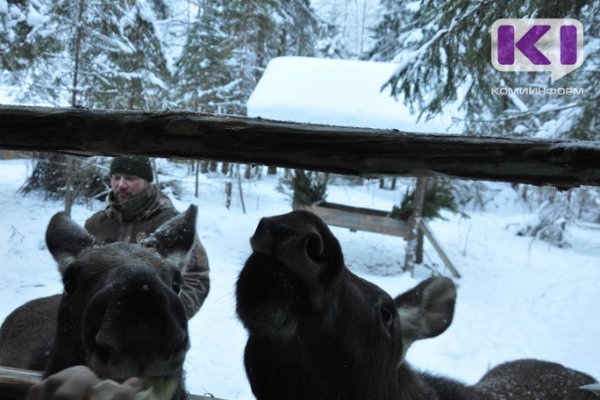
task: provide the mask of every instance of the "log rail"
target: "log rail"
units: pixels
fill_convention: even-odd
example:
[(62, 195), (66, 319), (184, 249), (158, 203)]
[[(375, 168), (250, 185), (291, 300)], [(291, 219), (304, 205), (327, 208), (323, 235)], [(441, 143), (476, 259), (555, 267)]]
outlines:
[(400, 131), (303, 124), (242, 117), (222, 116), (188, 112), (132, 112), (0, 105), (0, 149), (59, 152), (82, 155), (130, 155), (190, 159), (205, 159), (271, 165), (369, 177), (388, 176), (430, 176), (439, 174), (458, 178), (549, 185), (565, 189), (582, 185), (600, 186), (600, 142), (592, 141), (518, 139), (456, 135), (418, 134)]

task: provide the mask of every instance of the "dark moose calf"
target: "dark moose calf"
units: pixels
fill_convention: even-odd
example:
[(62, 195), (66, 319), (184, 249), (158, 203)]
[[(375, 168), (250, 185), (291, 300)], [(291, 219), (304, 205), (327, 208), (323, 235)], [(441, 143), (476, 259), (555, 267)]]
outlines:
[[(50, 221), (46, 234), (48, 248), (58, 263), (63, 279), (64, 291), (62, 296), (52, 296), (32, 301), (13, 312), (4, 323), (0, 335), (3, 341), (0, 351), (4, 358), (12, 360), (13, 364), (45, 366), (44, 377), (74, 365), (87, 365), (101, 378), (121, 381), (135, 375), (149, 381), (168, 379), (177, 383), (173, 399), (185, 398), (183, 382), (183, 363), (189, 344), (187, 321), (183, 306), (178, 296), (181, 289), (182, 279), (179, 265), (194, 241), (197, 207), (191, 206), (186, 212), (174, 218), (161, 227), (142, 244), (117, 243), (94, 246), (92, 237), (63, 213), (56, 214)], [(56, 327), (52, 335), (40, 331), (40, 336), (53, 337), (49, 354), (46, 343), (25, 338), (19, 341), (15, 334), (27, 322), (41, 328)], [(50, 316), (40, 314), (36, 307), (41, 307), (42, 312), (50, 312)], [(46, 322), (36, 321), (42, 316)]]
[(325, 223), (313, 214), (305, 211), (296, 211), (283, 215), (262, 219), (251, 239), (252, 253), (240, 274), (237, 286), (237, 312), (249, 333), (245, 354), (245, 366), (252, 390), (258, 400), (426, 400), (562, 400), (572, 389), (594, 381), (591, 377), (557, 364), (534, 360), (520, 360), (499, 365), (491, 370), (474, 386), (466, 386), (452, 379), (416, 372), (404, 361), (407, 350), (414, 341), (437, 336), (446, 330), (452, 321), (456, 295), (455, 286), (450, 279), (439, 277), (426, 280), (394, 300), (378, 287), (354, 275), (345, 267), (340, 245)]

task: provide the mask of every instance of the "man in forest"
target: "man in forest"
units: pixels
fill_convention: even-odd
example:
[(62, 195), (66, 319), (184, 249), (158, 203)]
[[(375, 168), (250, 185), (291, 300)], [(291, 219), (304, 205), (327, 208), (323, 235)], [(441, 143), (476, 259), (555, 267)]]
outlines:
[[(93, 235), (98, 243), (110, 243), (120, 241), (134, 243), (138, 243), (147, 237), (165, 222), (178, 214), (171, 201), (157, 186), (152, 184), (153, 178), (153, 172), (149, 159), (142, 157), (114, 157), (110, 166), (110, 178), (112, 190), (109, 195), (109, 204), (105, 210), (97, 212), (86, 221), (85, 227), (88, 232)], [(180, 294), (188, 319), (195, 315), (202, 305), (209, 291), (209, 267), (206, 252), (197, 235), (195, 242), (185, 259), (185, 264), (182, 271), (183, 281), (182, 290)]]

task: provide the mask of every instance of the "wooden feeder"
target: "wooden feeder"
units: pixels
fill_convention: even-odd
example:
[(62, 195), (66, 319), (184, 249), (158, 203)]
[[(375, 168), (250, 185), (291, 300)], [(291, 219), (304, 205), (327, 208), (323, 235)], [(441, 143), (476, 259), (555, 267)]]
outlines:
[[(403, 221), (391, 217), (389, 212), (373, 209), (354, 207), (336, 203), (332, 203), (321, 200), (310, 205), (294, 204), (293, 210), (306, 210), (312, 212), (317, 215), (326, 223), (333, 226), (349, 228), (351, 232), (362, 231), (401, 237), (406, 240), (409, 236), (410, 231), (409, 224)], [(434, 234), (425, 221), (421, 219), (419, 225), (420, 230), (430, 242), (446, 266), (455, 278), (460, 278), (460, 274), (442, 248)]]

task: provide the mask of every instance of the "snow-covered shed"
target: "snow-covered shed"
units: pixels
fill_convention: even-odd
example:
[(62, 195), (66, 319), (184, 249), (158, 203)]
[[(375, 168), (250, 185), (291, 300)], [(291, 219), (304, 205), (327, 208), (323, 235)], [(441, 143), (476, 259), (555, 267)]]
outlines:
[(390, 95), (390, 89), (382, 87), (397, 69), (397, 64), (353, 60), (323, 59), (303, 57), (278, 57), (270, 62), (247, 103), (248, 116), (279, 120), (309, 123), (388, 129), (426, 133), (460, 133), (460, 125), (452, 125), (452, 116), (458, 116), (456, 106), (449, 106), (444, 115), (428, 120), (418, 118), (418, 111), (413, 111), (405, 104), (403, 97), (396, 99)]

